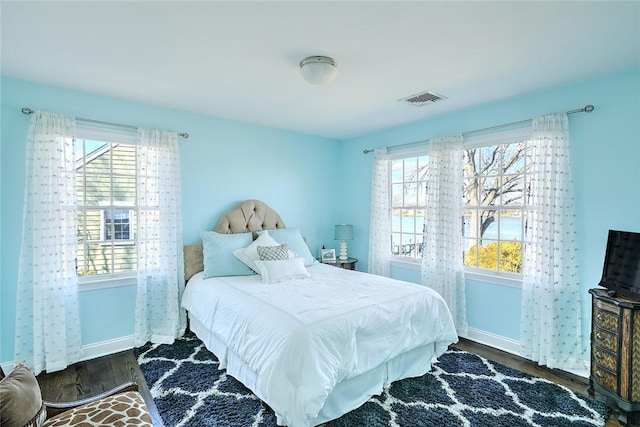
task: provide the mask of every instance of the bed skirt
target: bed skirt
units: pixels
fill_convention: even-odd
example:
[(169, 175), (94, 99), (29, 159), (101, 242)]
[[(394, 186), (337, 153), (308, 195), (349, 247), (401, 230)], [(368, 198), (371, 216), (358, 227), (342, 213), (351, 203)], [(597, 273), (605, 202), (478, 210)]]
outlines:
[[(430, 370), (432, 364), (438, 355), (435, 344), (428, 344), (399, 355), (385, 363), (367, 372), (344, 380), (337, 384), (329, 395), (320, 411), (312, 421), (313, 426), (338, 418), (365, 403), (371, 396), (379, 394), (394, 381), (405, 378), (422, 376)], [(259, 398), (269, 405), (269, 403), (259, 392), (256, 386), (257, 380), (256, 373), (199, 321), (189, 313), (189, 322), (191, 330), (220, 361), (219, 369), (225, 369), (231, 375), (252, 391)], [(276, 413), (279, 426), (282, 418)]]

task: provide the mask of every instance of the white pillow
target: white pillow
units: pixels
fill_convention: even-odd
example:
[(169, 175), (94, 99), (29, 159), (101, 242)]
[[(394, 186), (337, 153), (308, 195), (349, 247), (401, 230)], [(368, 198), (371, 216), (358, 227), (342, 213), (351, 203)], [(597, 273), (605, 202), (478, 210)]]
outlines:
[(274, 239), (281, 244), (287, 244), (288, 248), (301, 257), (305, 258), (305, 266), (310, 266), (318, 263), (311, 253), (299, 229), (297, 228), (283, 228), (281, 229), (274, 229), (259, 231), (258, 235), (269, 234)]
[[(236, 250), (232, 252), (234, 256), (258, 274), (260, 274), (259, 270), (254, 262), (260, 260), (257, 250), (257, 246), (280, 246), (280, 244), (267, 233), (259, 234), (259, 237), (246, 247)], [(293, 251), (289, 250), (289, 258), (293, 258), (297, 256)]]
[(311, 277), (304, 264), (304, 258), (299, 257), (285, 260), (264, 261), (260, 260), (254, 261), (257, 267), (264, 283), (271, 284), (280, 282), (285, 280), (296, 279), (306, 279)]

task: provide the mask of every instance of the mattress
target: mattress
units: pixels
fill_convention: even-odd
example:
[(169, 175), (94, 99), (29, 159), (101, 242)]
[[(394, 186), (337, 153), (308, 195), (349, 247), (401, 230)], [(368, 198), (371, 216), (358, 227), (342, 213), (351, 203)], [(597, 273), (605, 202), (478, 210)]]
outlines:
[(269, 285), (263, 284), (259, 275), (204, 278), (202, 273), (195, 274), (187, 284), (182, 302), (183, 307), (188, 310), (193, 330), (219, 358), (220, 366), (242, 382), (275, 411), (278, 424), (299, 427), (316, 425), (353, 409), (394, 380), (426, 373), (433, 361), (458, 339), (451, 316), (443, 299), (434, 291), (426, 287), (383, 277), (319, 264), (307, 268), (312, 278), (291, 280)]

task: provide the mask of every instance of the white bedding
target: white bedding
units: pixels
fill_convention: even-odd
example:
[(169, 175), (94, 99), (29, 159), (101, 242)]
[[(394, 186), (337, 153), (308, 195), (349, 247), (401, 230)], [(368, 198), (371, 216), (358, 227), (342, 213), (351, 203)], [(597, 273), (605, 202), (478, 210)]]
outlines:
[[(220, 361), (220, 368), (226, 368), (228, 356), (241, 359), (243, 370), (252, 371), (241, 376), (253, 379), (251, 384), (245, 384), (275, 411), (279, 424), (294, 427), (315, 425), (319, 414), (329, 396), (338, 384), (375, 370), (384, 371), (386, 362), (402, 360), (401, 354), (421, 352), (420, 348), (431, 345), (434, 351), (425, 351), (420, 373), (428, 371), (433, 358), (442, 354), (450, 344), (457, 341), (457, 335), (448, 309), (443, 299), (434, 291), (426, 287), (368, 274), (320, 264), (308, 267), (312, 278), (291, 280), (269, 285), (262, 283), (259, 275), (222, 277), (205, 279), (200, 272), (188, 282), (181, 304), (220, 344), (215, 352)], [(410, 371), (416, 374), (413, 365)]]

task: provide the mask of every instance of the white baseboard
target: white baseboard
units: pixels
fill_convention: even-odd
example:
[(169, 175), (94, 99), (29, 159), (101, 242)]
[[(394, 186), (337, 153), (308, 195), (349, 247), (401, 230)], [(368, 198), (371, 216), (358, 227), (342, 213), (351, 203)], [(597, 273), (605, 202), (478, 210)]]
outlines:
[[(131, 349), (134, 347), (134, 339), (132, 335), (90, 344), (82, 346), (83, 357), (78, 361), (84, 361), (112, 354)], [(6, 374), (12, 370), (15, 366), (14, 361), (8, 361), (0, 363), (0, 366), (5, 373)]]
[(463, 338), (482, 344), (516, 355), (521, 356), (519, 349), (520, 345), (519, 341), (474, 328), (468, 326), (466, 336), (460, 336)]
[[(466, 336), (460, 335), (463, 338), (498, 349), (524, 358), (520, 351), (520, 345), (519, 341), (508, 338), (477, 329), (469, 327), (468, 328)], [(584, 378), (588, 378), (590, 371), (590, 365), (589, 361), (584, 361), (584, 369), (566, 369), (565, 371)]]
[(130, 335), (100, 342), (90, 344), (82, 346), (83, 356), (81, 361), (92, 359), (112, 354), (131, 349), (134, 347), (134, 339), (133, 335)]

